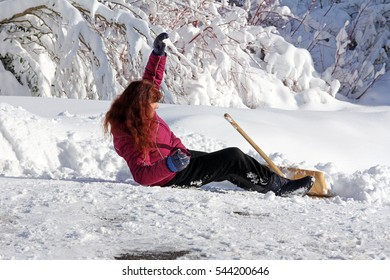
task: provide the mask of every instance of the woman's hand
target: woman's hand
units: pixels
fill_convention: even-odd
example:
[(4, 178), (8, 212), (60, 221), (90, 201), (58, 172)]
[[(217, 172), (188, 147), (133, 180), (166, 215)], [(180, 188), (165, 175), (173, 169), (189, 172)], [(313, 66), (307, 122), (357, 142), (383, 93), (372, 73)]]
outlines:
[(169, 38), (168, 34), (164, 32), (160, 34), (155, 38), (153, 45), (153, 53), (158, 56), (162, 56), (165, 55), (165, 49), (166, 45), (164, 41), (164, 40)]
[(190, 157), (179, 149), (177, 150), (176, 150), (174, 154), (168, 157), (167, 156), (166, 162), (169, 169), (173, 172), (178, 172), (186, 168), (190, 161)]

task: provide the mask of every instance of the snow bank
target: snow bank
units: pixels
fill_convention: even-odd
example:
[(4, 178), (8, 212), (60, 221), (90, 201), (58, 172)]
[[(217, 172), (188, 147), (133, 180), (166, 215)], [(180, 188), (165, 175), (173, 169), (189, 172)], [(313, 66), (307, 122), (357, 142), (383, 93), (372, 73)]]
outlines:
[[(101, 116), (89, 116), (85, 118), (81, 118), (66, 111), (59, 113), (57, 117), (48, 119), (37, 116), (26, 111), (22, 107), (17, 108), (1, 102), (0, 107), (0, 136), (2, 148), (0, 166), (1, 174), (7, 176), (20, 176), (63, 179), (74, 178), (96, 178), (115, 179), (118, 172), (121, 168), (122, 164), (109, 144), (109, 139), (104, 139), (102, 135), (102, 129), (97, 126), (101, 123)], [(94, 123), (93, 127), (96, 131), (88, 129), (90, 123)]]

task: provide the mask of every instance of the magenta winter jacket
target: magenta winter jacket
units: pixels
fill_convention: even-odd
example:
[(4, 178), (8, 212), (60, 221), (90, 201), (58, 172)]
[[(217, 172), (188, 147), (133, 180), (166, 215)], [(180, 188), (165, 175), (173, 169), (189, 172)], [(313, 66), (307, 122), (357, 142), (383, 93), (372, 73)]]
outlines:
[[(132, 136), (127, 132), (118, 130), (112, 131), (113, 137), (114, 147), (119, 156), (124, 158), (127, 163), (135, 181), (142, 185), (151, 186), (163, 186), (175, 177), (176, 173), (170, 171), (166, 164), (166, 157), (173, 154), (175, 150), (180, 149), (188, 154), (186, 147), (182, 144), (181, 140), (174, 135), (166, 123), (156, 114), (153, 121), (158, 122), (154, 130), (150, 132), (154, 140), (155, 147), (150, 149), (145, 154), (134, 147)], [(152, 81), (159, 89), (163, 78), (167, 56), (157, 56), (152, 53), (149, 58), (143, 78)]]

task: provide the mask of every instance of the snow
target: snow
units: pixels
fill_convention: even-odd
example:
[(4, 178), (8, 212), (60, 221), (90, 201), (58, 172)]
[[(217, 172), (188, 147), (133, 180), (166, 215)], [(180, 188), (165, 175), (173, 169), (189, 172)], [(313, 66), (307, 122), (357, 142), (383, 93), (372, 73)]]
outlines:
[[(102, 121), (112, 101), (31, 97), (32, 93), (26, 82), (30, 76), (20, 76), (20, 81), (0, 62), (0, 187), (0, 260), (61, 259), (112, 259), (126, 255), (182, 252), (181, 259), (234, 260), (243, 259), (294, 260), (328, 259), (371, 260), (390, 259), (390, 235), (388, 229), (390, 213), (390, 130), (389, 70), (378, 79), (359, 100), (352, 102), (339, 93), (340, 82), (331, 76), (335, 48), (323, 54), (323, 74), (316, 73), (319, 61), (309, 52), (290, 43), (276, 31), (276, 27), (247, 27), (243, 11), (233, 9), (224, 17), (211, 18), (196, 27), (191, 24), (169, 31), (171, 40), (167, 40), (169, 58), (163, 89), (166, 101), (174, 104), (161, 104), (158, 112), (188, 148), (209, 151), (235, 146), (262, 162), (260, 156), (222, 116), (228, 112), (276, 164), (323, 171), (334, 197), (325, 199), (295, 196), (280, 198), (271, 193), (263, 194), (244, 191), (226, 182), (210, 184), (199, 189), (184, 189), (141, 186), (134, 182), (125, 163), (114, 151), (111, 139), (103, 135)], [(149, 14), (137, 8), (137, 16), (122, 10), (116, 12), (107, 8), (102, 2), (78, 0), (78, 4), (88, 9), (90, 15), (102, 14), (107, 21), (125, 25), (129, 64), (111, 66), (111, 48), (126, 49), (122, 43), (112, 46), (94, 30), (88, 29), (90, 23), (67, 1), (53, 7), (71, 25), (69, 30), (53, 25), (62, 44), (49, 47), (61, 58), (57, 64), (45, 53), (28, 52), (30, 47), (5, 39), (9, 34), (2, 30), (0, 37), (4, 39), (0, 47), (1, 55), (20, 53), (37, 70), (35, 95), (83, 98), (96, 97), (98, 88), (101, 99), (110, 99), (118, 89), (139, 74), (151, 49), (152, 35), (165, 30), (163, 26), (152, 26), (147, 22)], [(328, 17), (334, 19), (328, 31), (319, 29), (316, 39), (325, 38), (332, 29), (339, 38), (330, 38), (341, 55), (348, 38), (342, 26), (351, 18), (338, 7), (331, 10), (327, 8), (313, 13), (306, 19), (314, 25), (321, 23), (316, 14), (332, 13)], [(55, 1), (30, 1), (0, 2), (0, 20), (38, 4), (53, 3)], [(94, 56), (76, 56), (80, 34), (90, 43)], [(281, 1), (292, 5), (279, 8), (282, 15), (301, 14), (307, 11), (293, 1)], [(354, 76), (353, 66), (343, 69), (348, 79)], [(213, 14), (219, 15), (217, 3), (209, 5)], [(95, 61), (82, 68), (85, 57)], [(253, 47), (251, 56), (243, 49)], [(358, 40), (370, 35), (358, 33)], [(190, 7), (197, 8), (195, 1), (189, 1)], [(15, 64), (17, 71), (26, 65)], [(59, 89), (61, 94), (55, 93), (53, 87)], [(228, 40), (226, 34), (236, 42)]]
[(336, 196), (329, 199), (302, 197), (279, 198), (270, 193), (264, 194), (244, 191), (225, 182), (209, 184), (201, 189), (181, 189), (140, 186), (133, 181), (126, 165), (114, 152), (110, 139), (102, 134), (102, 120), (111, 102), (10, 96), (0, 96), (0, 146), (1, 224), (0, 259), (112, 259), (126, 253), (148, 251), (186, 251), (185, 259), (390, 259), (390, 239), (387, 222), (390, 216), (390, 160), (388, 146), (390, 134), (386, 127), (390, 120), (390, 107), (354, 105), (345, 102), (327, 110), (286, 110), (267, 108), (257, 110), (204, 106), (161, 104), (159, 113), (189, 148), (211, 151), (234, 145), (261, 161), (259, 156), (222, 116), (227, 111), (256, 142), (276, 163), (324, 171), (328, 182)]

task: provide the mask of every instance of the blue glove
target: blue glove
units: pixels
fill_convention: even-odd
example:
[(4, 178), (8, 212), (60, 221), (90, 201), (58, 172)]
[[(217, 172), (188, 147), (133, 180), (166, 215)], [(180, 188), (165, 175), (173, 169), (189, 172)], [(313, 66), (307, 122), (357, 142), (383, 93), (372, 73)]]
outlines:
[(162, 56), (165, 55), (165, 50), (166, 44), (162, 41), (169, 37), (167, 33), (164, 32), (160, 34), (155, 38), (153, 45), (153, 53), (158, 56)]
[(174, 154), (168, 157), (166, 161), (167, 165), (171, 172), (178, 172), (186, 168), (190, 161), (190, 157), (179, 149), (174, 153)]

